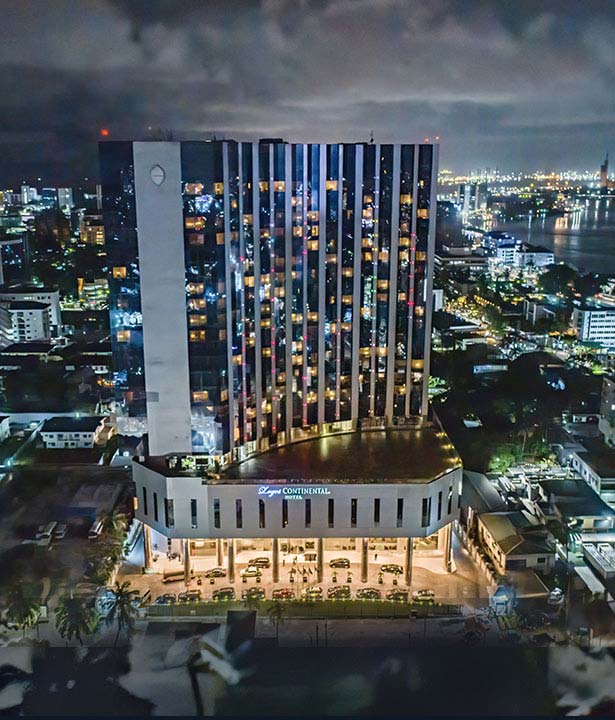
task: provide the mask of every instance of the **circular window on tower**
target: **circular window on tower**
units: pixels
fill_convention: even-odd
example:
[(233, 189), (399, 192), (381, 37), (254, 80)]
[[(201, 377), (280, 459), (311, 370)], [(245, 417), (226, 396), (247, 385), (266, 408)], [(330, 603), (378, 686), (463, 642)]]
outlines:
[(152, 180), (155, 185), (160, 186), (164, 182), (166, 175), (164, 170), (159, 164), (155, 164), (152, 168), (150, 172), (150, 176)]

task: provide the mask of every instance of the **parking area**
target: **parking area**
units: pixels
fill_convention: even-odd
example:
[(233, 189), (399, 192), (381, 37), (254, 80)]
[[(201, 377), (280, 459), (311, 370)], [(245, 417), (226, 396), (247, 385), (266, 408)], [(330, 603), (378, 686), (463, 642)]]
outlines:
[[(453, 574), (446, 571), (442, 553), (428, 551), (424, 554), (414, 551), (411, 587), (406, 586), (402, 575), (381, 570), (387, 565), (403, 568), (404, 554), (398, 551), (370, 551), (368, 555), (368, 582), (361, 582), (360, 553), (356, 550), (325, 550), (323, 580), (318, 583), (315, 556), (311, 548), (300, 552), (298, 548), (280, 552), (279, 582), (273, 582), (270, 552), (259, 550), (243, 550), (237, 553), (235, 560), (235, 580), (231, 584), (223, 564), (224, 575), (220, 577), (207, 577), (211, 570), (218, 567), (215, 556), (191, 558), (193, 577), (189, 583), (184, 582), (182, 557), (172, 558), (159, 554), (154, 566), (155, 572), (142, 573), (142, 543), (138, 544), (119, 573), (141, 592), (149, 591), (152, 602), (165, 593), (178, 594), (197, 589), (202, 600), (214, 599), (221, 588), (232, 587), (236, 597), (240, 599), (246, 590), (270, 600), (282, 595), (287, 599), (298, 599), (307, 594), (316, 599), (319, 595), (324, 599), (331, 596), (341, 598), (349, 593), (353, 599), (365, 594), (367, 588), (377, 592), (367, 594), (375, 598), (379, 596), (384, 599), (392, 592), (408, 592), (410, 596), (419, 590), (432, 590), (436, 602), (465, 604), (475, 607), (486, 603), (488, 594), (482, 578), (464, 549), (454, 535), (453, 550), (456, 570)], [(342, 559), (348, 567), (331, 567), (331, 563)], [(263, 566), (256, 568), (252, 564), (256, 558), (262, 558)], [(173, 572), (173, 581), (165, 582), (164, 575)], [(348, 590), (339, 590), (346, 585)]]

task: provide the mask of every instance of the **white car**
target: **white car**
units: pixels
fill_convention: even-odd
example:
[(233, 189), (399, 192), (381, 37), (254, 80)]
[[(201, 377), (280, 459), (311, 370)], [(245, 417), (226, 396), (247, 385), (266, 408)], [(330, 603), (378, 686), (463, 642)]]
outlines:
[(262, 574), (261, 568), (253, 566), (248, 566), (248, 567), (240, 571), (240, 575), (247, 578), (254, 577), (260, 577)]

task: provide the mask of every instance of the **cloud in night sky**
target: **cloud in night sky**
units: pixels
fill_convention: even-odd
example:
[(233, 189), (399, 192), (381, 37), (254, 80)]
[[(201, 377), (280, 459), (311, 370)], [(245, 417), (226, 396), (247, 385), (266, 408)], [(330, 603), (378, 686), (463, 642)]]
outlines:
[(609, 145), (615, 154), (615, 65), (613, 5), (607, 0), (422, 0), (268, 0), (256, 1), (102, 0), (3, 0), (0, 28), (0, 183), (40, 177), (49, 182), (71, 182), (97, 172), (97, 143), (100, 127), (108, 128), (113, 139), (147, 138), (148, 127), (170, 129), (178, 136), (212, 132), (241, 140), (276, 135), (289, 140), (367, 140), (373, 129), (376, 141), (412, 141), (441, 136), (441, 165), (459, 171), (488, 166), (506, 169), (595, 168)]

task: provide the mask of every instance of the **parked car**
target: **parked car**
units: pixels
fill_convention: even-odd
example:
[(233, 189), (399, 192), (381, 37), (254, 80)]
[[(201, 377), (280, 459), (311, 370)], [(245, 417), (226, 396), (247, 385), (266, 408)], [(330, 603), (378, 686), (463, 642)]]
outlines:
[(350, 562), (348, 558), (338, 558), (332, 559), (329, 563), (330, 568), (339, 568), (346, 569), (350, 567)]
[(322, 599), (323, 591), (322, 587), (316, 586), (306, 588), (302, 591), (301, 595), (303, 599), (309, 600), (313, 600)]
[(403, 590), (392, 590), (387, 592), (386, 599), (392, 601), (407, 602), (408, 598), (408, 592)]
[(155, 605), (169, 605), (177, 603), (177, 598), (175, 594), (171, 593), (165, 593), (165, 594), (158, 596), (155, 601)]
[(395, 564), (383, 564), (381, 567), (381, 572), (385, 573), (402, 574), (403, 572), (401, 565)]
[(434, 591), (429, 589), (420, 589), (412, 593), (412, 600), (415, 602), (433, 604), (435, 595)]
[(252, 587), (242, 590), (242, 600), (265, 600), (265, 591), (261, 588)]
[(203, 576), (208, 579), (222, 577), (226, 577), (227, 573), (226, 568), (217, 567), (208, 570), (203, 573)]
[(249, 561), (249, 565), (251, 566), (263, 568), (269, 568), (271, 563), (270, 558), (266, 557), (258, 557)]
[(254, 577), (259, 577), (263, 574), (260, 568), (252, 566), (248, 566), (248, 567), (240, 571), (240, 575), (247, 578)]
[(330, 599), (351, 599), (351, 589), (349, 585), (343, 585), (338, 587), (331, 587), (327, 592), (327, 597)]
[(286, 588), (279, 588), (272, 591), (272, 599), (283, 600), (291, 600), (295, 599), (295, 594), (294, 590)]
[(66, 524), (59, 524), (54, 531), (53, 536), (55, 540), (61, 540), (65, 538), (67, 533), (68, 528)]
[(178, 594), (178, 602), (181, 603), (200, 602), (202, 597), (201, 590), (189, 590)]
[(359, 599), (381, 599), (382, 595), (379, 589), (371, 588), (359, 588), (356, 593), (356, 597)]
[(219, 601), (232, 601), (236, 599), (235, 590), (231, 587), (224, 587), (214, 591), (212, 594), (212, 599)]

